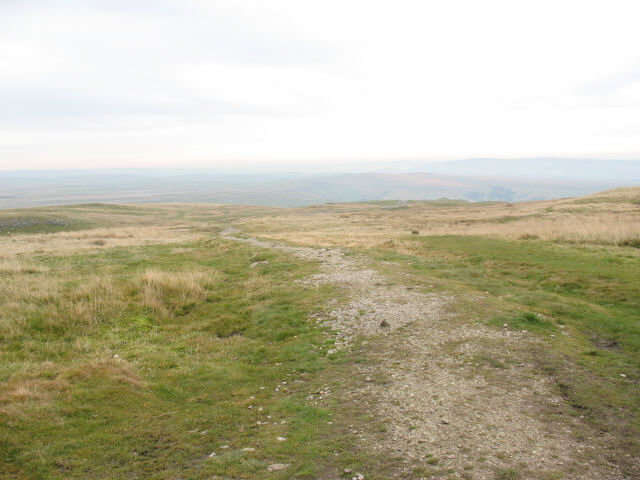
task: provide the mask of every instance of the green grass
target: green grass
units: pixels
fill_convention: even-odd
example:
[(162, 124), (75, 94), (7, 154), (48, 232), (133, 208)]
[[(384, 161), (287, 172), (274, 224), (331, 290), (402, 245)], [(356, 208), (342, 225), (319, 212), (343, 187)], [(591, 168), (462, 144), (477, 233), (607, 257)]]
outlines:
[(515, 469), (509, 468), (503, 469), (505, 468), (497, 470), (496, 475), (496, 480), (517, 480), (521, 477), (520, 476), (519, 472)]
[(635, 248), (609, 246), (576, 246), (537, 241), (513, 241), (482, 237), (460, 236), (422, 237), (408, 236), (402, 244), (403, 248), (412, 253), (403, 255), (390, 251), (379, 250), (375, 258), (398, 262), (429, 284), (435, 284), (437, 289), (447, 289), (459, 295), (470, 295), (484, 298), (483, 303), (469, 302), (468, 311), (459, 312), (463, 316), (480, 316), (487, 324), (495, 327), (528, 332), (543, 338), (545, 348), (536, 354), (543, 370), (556, 378), (559, 391), (566, 397), (576, 412), (596, 422), (603, 430), (620, 429), (626, 441), (638, 446), (634, 439), (640, 431), (640, 390), (637, 385), (640, 374), (640, 256)]
[[(263, 251), (257, 253), (267, 263), (252, 269), (247, 267), (256, 259), (256, 247), (215, 240), (196, 244), (118, 248), (80, 255), (39, 256), (31, 260), (50, 269), (21, 279), (39, 285), (52, 281), (58, 289), (52, 297), (33, 288), (1, 315), (0, 376), (4, 392), (0, 399), (0, 477), (34, 479), (75, 478), (211, 478), (217, 475), (235, 478), (311, 478), (331, 460), (333, 441), (327, 430), (331, 411), (311, 406), (303, 399), (322, 371), (336, 361), (326, 358), (329, 345), (323, 332), (306, 319), (331, 291), (292, 287), (294, 281), (314, 271), (314, 265), (301, 263), (281, 254)], [(159, 276), (160, 304), (144, 301), (144, 274), (149, 270), (169, 274)], [(171, 279), (191, 271), (208, 272), (192, 290), (200, 297), (192, 299)], [(270, 463), (291, 463), (285, 472), (267, 472)], [(88, 316), (77, 310), (79, 305), (97, 306)], [(99, 271), (101, 288), (87, 289)], [(11, 328), (18, 322), (25, 328)]]

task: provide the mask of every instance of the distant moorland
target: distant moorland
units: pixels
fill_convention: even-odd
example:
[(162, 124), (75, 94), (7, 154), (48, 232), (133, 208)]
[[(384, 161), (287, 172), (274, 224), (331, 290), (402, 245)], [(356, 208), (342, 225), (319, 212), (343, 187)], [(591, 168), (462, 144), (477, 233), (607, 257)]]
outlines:
[(116, 169), (94, 170), (0, 171), (0, 208), (13, 208), (42, 205), (99, 202), (117, 203), (180, 202), (244, 204), (274, 206), (299, 206), (333, 202), (353, 202), (383, 200), (432, 200), (440, 198), (456, 198), (471, 201), (525, 201), (580, 196), (619, 186), (640, 184), (640, 161), (612, 161), (557, 159), (502, 160), (473, 159), (457, 161), (432, 163), (399, 161), (358, 167), (355, 174), (346, 167), (318, 166), (301, 171), (290, 166), (261, 171), (254, 169)]

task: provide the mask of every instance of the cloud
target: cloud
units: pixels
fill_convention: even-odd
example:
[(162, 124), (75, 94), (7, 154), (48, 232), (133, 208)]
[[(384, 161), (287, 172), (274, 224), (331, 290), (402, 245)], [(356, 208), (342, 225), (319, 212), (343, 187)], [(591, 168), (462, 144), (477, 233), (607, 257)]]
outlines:
[(639, 69), (640, 43), (636, 22), (640, 9), (635, 1), (510, 2), (505, 0), (433, 2), (401, 0), (396, 3), (328, 0), (321, 2), (235, 0), (87, 1), (27, 1), (0, 2), (0, 168), (30, 165), (34, 167), (146, 163), (214, 163), (231, 158), (286, 159), (403, 156), (437, 157), (535, 155), (640, 156), (638, 116), (640, 109)]

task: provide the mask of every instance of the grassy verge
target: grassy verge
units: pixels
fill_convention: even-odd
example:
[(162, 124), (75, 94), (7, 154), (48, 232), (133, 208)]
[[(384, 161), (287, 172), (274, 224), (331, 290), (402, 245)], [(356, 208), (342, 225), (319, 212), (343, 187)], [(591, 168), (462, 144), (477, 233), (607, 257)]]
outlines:
[(621, 448), (626, 453), (639, 451), (640, 412), (640, 257), (636, 249), (611, 246), (575, 246), (539, 241), (515, 241), (473, 236), (450, 236), (430, 237), (412, 236), (401, 240), (387, 243), (385, 248), (374, 251), (376, 259), (398, 262), (419, 279), (435, 288), (452, 290), (461, 301), (457, 302), (458, 314), (464, 317), (479, 320), (496, 327), (530, 332), (543, 340), (542, 348), (532, 354), (542, 369), (555, 378), (558, 389), (574, 410), (570, 413), (589, 419), (603, 431), (614, 432)]
[[(105, 249), (82, 254), (30, 256), (27, 267), (1, 270), (0, 294), (4, 300), (0, 323), (0, 438), (1, 478), (210, 478), (217, 476), (239, 478), (282, 478), (311, 477), (332, 461), (331, 410), (312, 406), (304, 398), (319, 380), (320, 373), (342, 359), (325, 355), (332, 342), (306, 316), (320, 305), (330, 290), (309, 290), (294, 282), (316, 268), (282, 255), (218, 239), (205, 242)], [(276, 463), (291, 464), (283, 471), (269, 471), (268, 466)]]

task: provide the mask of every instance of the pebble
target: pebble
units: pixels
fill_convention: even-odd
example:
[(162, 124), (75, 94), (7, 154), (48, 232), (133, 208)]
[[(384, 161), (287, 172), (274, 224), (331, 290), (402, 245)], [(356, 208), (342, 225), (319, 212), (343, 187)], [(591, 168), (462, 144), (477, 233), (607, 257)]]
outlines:
[(286, 469), (289, 465), (290, 464), (275, 463), (277, 464), (272, 464), (267, 467), (268, 471), (277, 471)]
[(356, 473), (354, 477), (352, 477), (352, 480), (364, 480), (365, 476), (359, 473)]
[(345, 474), (349, 474), (352, 473), (352, 469), (348, 468), (345, 468), (344, 471)]
[(277, 437), (277, 441), (285, 441), (288, 440), (284, 437)]
[(216, 456), (216, 454), (217, 453), (213, 452), (209, 454), (208, 457), (211, 458)]
[(245, 452), (255, 452), (255, 448), (251, 447), (246, 447), (242, 449), (244, 453)]
[(203, 430), (205, 431), (200, 432), (200, 435), (206, 435), (208, 432), (208, 430)]
[(229, 445), (223, 445), (219, 447), (222, 449), (226, 449), (230, 448)]
[(627, 377), (627, 375), (622, 373), (621, 372), (620, 377), (625, 378)]

